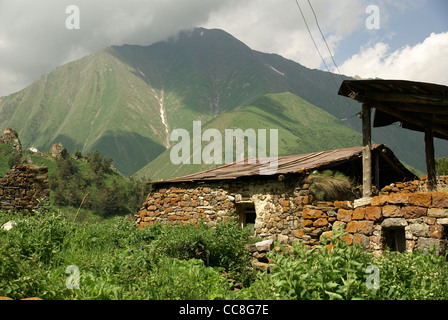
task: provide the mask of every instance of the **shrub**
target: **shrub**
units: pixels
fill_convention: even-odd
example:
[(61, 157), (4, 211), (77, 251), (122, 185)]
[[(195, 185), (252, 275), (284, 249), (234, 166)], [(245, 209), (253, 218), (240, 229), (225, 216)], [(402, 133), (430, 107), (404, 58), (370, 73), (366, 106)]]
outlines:
[(182, 260), (197, 259), (202, 260), (206, 266), (217, 267), (221, 267), (225, 269), (229, 272), (237, 272), (243, 278), (247, 276), (247, 268), (250, 263), (249, 251), (245, 249), (245, 245), (250, 242), (250, 234), (248, 229), (243, 229), (233, 222), (221, 222), (215, 228), (211, 228), (204, 224), (194, 225), (189, 224), (185, 225), (174, 225), (163, 229), (158, 239), (153, 242), (154, 248), (158, 253)]
[(438, 158), (436, 159), (435, 160), (436, 168), (436, 172), (440, 175), (445, 176), (443, 175), (448, 175), (448, 158)]

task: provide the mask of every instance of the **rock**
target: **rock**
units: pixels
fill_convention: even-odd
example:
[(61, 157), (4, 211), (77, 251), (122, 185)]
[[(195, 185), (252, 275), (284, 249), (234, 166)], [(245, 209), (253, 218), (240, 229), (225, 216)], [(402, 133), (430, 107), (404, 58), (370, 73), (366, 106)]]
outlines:
[(287, 235), (283, 235), (279, 234), (277, 238), (278, 242), (283, 243), (287, 243), (289, 238)]
[(366, 208), (364, 207), (357, 207), (353, 212), (352, 220), (363, 220), (365, 218), (366, 212)]
[(373, 232), (374, 226), (374, 222), (372, 221), (359, 221), (357, 230), (358, 230), (359, 233), (366, 235), (371, 235)]
[(410, 230), (414, 236), (421, 237), (428, 237), (429, 235), (429, 228), (427, 224), (420, 224), (416, 223), (410, 225)]
[(424, 207), (414, 206), (407, 206), (402, 209), (404, 216), (404, 218), (410, 219), (418, 218), (424, 216), (426, 216), (427, 212), (428, 209)]
[(362, 198), (354, 200), (354, 207), (355, 209), (362, 206), (366, 206), (371, 205), (372, 201), (372, 197), (366, 197)]
[(53, 157), (57, 159), (63, 159), (67, 158), (68, 154), (68, 153), (65, 147), (60, 143), (56, 144), (53, 144), (50, 148), (50, 153), (52, 156)]
[(442, 219), (438, 219), (436, 220), (438, 224), (443, 225), (448, 225), (448, 218), (440, 218)]
[(255, 247), (258, 252), (267, 252), (273, 249), (274, 244), (274, 240), (270, 239), (271, 240), (266, 240), (256, 243), (255, 242)]
[(409, 199), (409, 203), (412, 205), (422, 207), (430, 207), (432, 199), (431, 194), (427, 193), (414, 193), (410, 195)]
[(429, 249), (433, 247), (440, 247), (441, 241), (437, 239), (429, 238), (419, 238), (418, 240), (417, 249), (421, 251), (425, 252)]
[(339, 209), (338, 212), (337, 219), (340, 221), (347, 222), (351, 221), (352, 217), (353, 210)]
[(438, 209), (430, 208), (432, 209), (428, 209), (428, 216), (438, 218), (448, 218), (448, 209)]
[(385, 205), (382, 209), (382, 213), (384, 217), (402, 217), (404, 213), (402, 213), (401, 209), (399, 206), (393, 205)]
[(381, 207), (368, 206), (367, 208), (366, 206), (366, 218), (369, 220), (375, 221), (381, 218), (382, 214), (382, 210)]
[(10, 221), (6, 223), (2, 226), (2, 230), (8, 231), (12, 229), (13, 227), (17, 225), (15, 221)]
[(314, 220), (313, 226), (316, 227), (322, 227), (328, 225), (328, 220), (324, 218), (320, 218), (315, 221)]
[(306, 207), (303, 211), (302, 215), (304, 219), (311, 219), (326, 218), (327, 216), (324, 212), (320, 210), (316, 210), (307, 208)]
[(441, 208), (448, 208), (448, 193), (444, 192), (434, 192), (432, 198), (432, 203), (434, 207)]
[(405, 219), (403, 218), (387, 218), (381, 223), (381, 227), (384, 228), (390, 228), (403, 227), (407, 226), (407, 223)]
[(432, 238), (442, 239), (443, 238), (443, 234), (444, 228), (443, 226), (439, 224), (437, 224), (429, 226), (429, 236)]

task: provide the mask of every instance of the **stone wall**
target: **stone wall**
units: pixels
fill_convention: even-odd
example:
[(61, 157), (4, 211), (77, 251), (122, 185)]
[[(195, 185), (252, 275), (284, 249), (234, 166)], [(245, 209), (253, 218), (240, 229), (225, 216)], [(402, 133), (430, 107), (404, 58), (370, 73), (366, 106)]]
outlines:
[(49, 197), (48, 171), (48, 167), (37, 167), (30, 165), (16, 165), (4, 177), (0, 179), (0, 210), (11, 212), (17, 210), (32, 213), (33, 209), (37, 209), (39, 203), (38, 200)]
[(330, 222), (335, 220), (334, 216), (329, 219), (319, 219), (312, 228), (303, 228), (302, 210), (310, 204), (313, 198), (303, 177), (297, 177), (293, 180), (280, 180), (276, 177), (259, 180), (250, 180), (225, 182), (221, 181), (197, 184), (191, 183), (185, 183), (166, 187), (162, 185), (149, 194), (146, 201), (136, 217), (136, 222), (139, 227), (161, 223), (191, 223), (195, 224), (201, 222), (213, 226), (220, 221), (236, 221), (242, 223), (242, 216), (245, 208), (251, 207), (256, 213), (256, 218), (254, 222), (254, 234), (264, 239), (272, 239), (284, 243), (291, 243), (299, 238), (310, 244), (317, 244), (321, 233), (331, 229)]
[[(195, 223), (203, 222), (213, 226), (220, 221), (241, 221), (242, 208), (251, 206), (255, 209), (254, 234), (263, 239), (270, 239), (283, 243), (290, 244), (298, 240), (310, 246), (321, 244), (322, 236), (332, 237), (334, 227), (342, 227), (348, 232), (342, 239), (350, 244), (359, 243), (378, 254), (384, 251), (387, 246), (397, 246), (398, 251), (419, 249), (424, 250), (435, 244), (443, 249), (446, 245), (448, 224), (448, 192), (425, 192), (423, 180), (391, 185), (382, 189), (380, 195), (371, 198), (355, 200), (315, 201), (304, 176), (292, 180), (282, 181), (276, 178), (257, 181), (248, 179), (243, 181), (204, 183), (200, 184), (189, 183), (157, 188), (150, 194), (137, 216), (136, 224), (140, 227), (157, 223)], [(439, 185), (443, 185), (448, 178), (439, 179)], [(392, 245), (389, 241), (397, 241)]]

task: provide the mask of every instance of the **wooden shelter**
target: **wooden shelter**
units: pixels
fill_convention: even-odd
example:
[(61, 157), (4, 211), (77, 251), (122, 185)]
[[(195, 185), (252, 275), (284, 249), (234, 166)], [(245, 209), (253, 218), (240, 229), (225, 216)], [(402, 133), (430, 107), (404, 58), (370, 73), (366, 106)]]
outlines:
[(433, 190), (436, 186), (436, 179), (434, 145), (434, 137), (448, 140), (448, 86), (435, 84), (400, 80), (346, 80), (341, 85), (338, 94), (356, 100), (362, 104), (363, 138), (363, 182), (364, 196), (371, 196), (372, 165), (371, 150), (371, 108), (375, 109), (373, 121), (373, 127), (382, 127), (397, 122), (404, 128), (425, 133), (425, 144), (428, 187)]

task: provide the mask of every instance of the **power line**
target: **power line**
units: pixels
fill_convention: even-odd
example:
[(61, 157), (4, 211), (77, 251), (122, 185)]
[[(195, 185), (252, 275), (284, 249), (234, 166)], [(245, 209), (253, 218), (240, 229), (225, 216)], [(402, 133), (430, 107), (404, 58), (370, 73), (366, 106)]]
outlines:
[[(329, 69), (321, 53), (320, 52), (308, 25), (307, 21), (298, 1), (299, 0), (295, 0), (297, 7), (298, 7), (307, 28), (309, 34), (324, 65), (326, 69), (330, 74), (335, 85), (338, 90), (339, 88), (333, 76), (333, 74)], [(310, 0), (308, 0), (308, 3), (312, 11), (318, 28), (323, 39), (325, 43), (331, 58), (337, 70), (342, 81), (344, 81), (344, 80), (337, 64), (330, 49), (325, 37), (321, 29), (318, 21), (317, 16), (311, 3)], [(348, 104), (351, 108), (358, 109), (353, 105), (353, 103), (352, 99)], [(348, 117), (350, 118), (343, 119), (341, 120), (345, 121), (354, 117)]]
[(320, 57), (326, 69), (330, 74), (336, 87), (337, 89), (338, 87), (338, 86), (333, 76), (321, 54), (319, 49), (313, 37), (307, 22), (303, 12), (298, 2), (298, 0), (295, 0), (297, 7), (298, 7), (304, 21), (309, 34)]
[(342, 79), (343, 80), (341, 73), (337, 64), (334, 59), (333, 55), (329, 46), (323, 33), (321, 29), (315, 12), (310, 0), (308, 0), (308, 3), (311, 9), (315, 19), (316, 23), (316, 24), (323, 39), (325, 43), (331, 58), (338, 71), (338, 72)]

